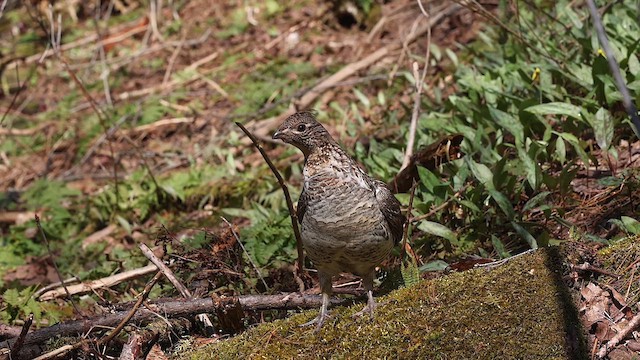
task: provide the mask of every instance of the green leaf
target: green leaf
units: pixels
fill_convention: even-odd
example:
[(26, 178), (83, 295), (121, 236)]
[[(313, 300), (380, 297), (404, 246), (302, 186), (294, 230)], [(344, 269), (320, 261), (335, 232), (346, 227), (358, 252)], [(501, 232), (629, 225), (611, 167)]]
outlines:
[(635, 235), (636, 235), (640, 234), (640, 222), (639, 222), (633, 218), (626, 216), (622, 216), (621, 218), (622, 224), (623, 224), (626, 231)]
[(493, 180), (493, 174), (491, 170), (484, 164), (478, 163), (469, 158), (465, 158), (468, 165), (475, 177), (485, 186), (490, 189), (494, 189)]
[(595, 136), (597, 142), (599, 147), (604, 150), (609, 148), (613, 139), (614, 131), (614, 126), (613, 121), (611, 115), (607, 109), (601, 107), (596, 113), (592, 123), (592, 126), (594, 130)]
[(369, 109), (371, 107), (371, 103), (367, 96), (362, 93), (361, 91), (356, 88), (354, 88), (353, 91), (356, 96), (365, 107), (367, 109)]
[(516, 139), (516, 144), (522, 144), (524, 136), (524, 128), (521, 122), (512, 115), (492, 107), (489, 107), (489, 111), (493, 120), (500, 126), (510, 132)]
[(563, 164), (566, 162), (566, 148), (565, 143), (562, 137), (558, 136), (560, 137), (557, 137), (556, 142), (555, 153), (560, 163)]
[(507, 216), (509, 220), (513, 219), (515, 216), (515, 212), (510, 202), (506, 196), (502, 193), (496, 190), (489, 190), (489, 193), (496, 202), (501, 209)]
[(534, 114), (541, 115), (564, 115), (573, 117), (577, 119), (582, 119), (581, 114), (581, 108), (577, 106), (568, 103), (558, 102), (553, 102), (531, 106), (523, 110)]
[(527, 201), (522, 210), (522, 212), (525, 212), (530, 210), (536, 207), (546, 199), (546, 198), (550, 193), (549, 191), (545, 191), (536, 195)]
[(430, 234), (444, 238), (448, 240), (453, 244), (457, 244), (458, 241), (455, 233), (445, 226), (441, 224), (435, 222), (427, 221), (423, 221), (418, 224), (418, 229), (426, 233)]
[(512, 226), (515, 230), (529, 245), (532, 249), (537, 249), (538, 245), (536, 239), (523, 227), (517, 223), (513, 221), (511, 223)]
[(524, 166), (527, 180), (532, 189), (538, 189), (538, 179), (539, 171), (534, 159), (532, 159), (526, 151), (520, 147), (518, 147), (518, 155)]
[(507, 258), (511, 256), (511, 254), (506, 250), (504, 245), (500, 239), (494, 235), (491, 235), (492, 244), (497, 254), (498, 254), (500, 258)]
[(446, 270), (449, 266), (450, 265), (446, 262), (441, 260), (436, 260), (427, 263), (419, 267), (419, 271), (422, 272), (442, 271)]

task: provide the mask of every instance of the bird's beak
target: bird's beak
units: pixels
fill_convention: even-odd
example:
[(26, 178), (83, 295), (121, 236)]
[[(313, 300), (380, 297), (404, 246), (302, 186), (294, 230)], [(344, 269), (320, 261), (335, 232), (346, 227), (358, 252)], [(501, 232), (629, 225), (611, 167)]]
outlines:
[(284, 133), (278, 129), (273, 135), (272, 138), (275, 139), (281, 139), (283, 137)]

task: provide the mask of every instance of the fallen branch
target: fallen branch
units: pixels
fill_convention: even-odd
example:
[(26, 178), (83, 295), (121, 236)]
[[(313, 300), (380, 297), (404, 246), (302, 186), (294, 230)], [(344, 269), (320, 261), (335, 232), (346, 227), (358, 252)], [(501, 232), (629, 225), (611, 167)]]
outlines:
[[(114, 327), (128, 315), (130, 311), (121, 311), (89, 318), (61, 323), (29, 333), (24, 340), (24, 347), (30, 346), (30, 351), (24, 351), (12, 360), (31, 359), (39, 355), (33, 352), (40, 348), (36, 345), (44, 343), (53, 337), (62, 337), (80, 334), (87, 334), (105, 327)], [(149, 302), (145, 308), (140, 308), (132, 317), (130, 322), (142, 325), (146, 324), (157, 319), (158, 314), (171, 318), (196, 315), (202, 313), (215, 313), (217, 305), (212, 298), (198, 298), (196, 299), (167, 299)], [(229, 298), (238, 301), (243, 310), (287, 310), (316, 308), (320, 306), (322, 301), (320, 295), (303, 295), (299, 293), (287, 293), (276, 295), (248, 295)], [(13, 338), (0, 343), (0, 348), (11, 348), (17, 339)], [(351, 302), (351, 300), (334, 298), (330, 301), (332, 305), (343, 305)]]
[[(112, 287), (124, 281), (140, 277), (158, 270), (158, 268), (154, 265), (149, 265), (144, 267), (124, 272), (100, 279), (69, 286), (67, 287), (69, 295), (89, 293), (99, 289)], [(39, 297), (39, 301), (46, 301), (61, 297), (67, 294), (62, 286), (53, 290), (46, 292)]]

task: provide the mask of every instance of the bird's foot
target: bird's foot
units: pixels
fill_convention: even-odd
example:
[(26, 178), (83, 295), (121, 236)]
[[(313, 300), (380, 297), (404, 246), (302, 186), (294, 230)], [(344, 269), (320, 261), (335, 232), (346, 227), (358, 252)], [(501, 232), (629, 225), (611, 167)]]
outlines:
[(365, 315), (365, 313), (368, 313), (372, 321), (374, 316), (373, 314), (375, 309), (378, 306), (375, 301), (371, 301), (367, 303), (367, 304), (362, 310), (352, 315), (352, 318), (356, 318)]
[(319, 331), (325, 322), (329, 317), (328, 312), (323, 312), (321, 311), (319, 315), (315, 318), (307, 322), (300, 325), (298, 326), (303, 327), (310, 326), (316, 324), (316, 329), (313, 331), (316, 333)]

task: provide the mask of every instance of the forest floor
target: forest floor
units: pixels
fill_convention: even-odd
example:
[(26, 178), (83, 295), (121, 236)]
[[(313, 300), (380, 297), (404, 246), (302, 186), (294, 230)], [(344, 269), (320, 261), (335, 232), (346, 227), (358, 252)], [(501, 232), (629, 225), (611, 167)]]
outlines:
[[(425, 17), (415, 1), (363, 2), (368, 8), (346, 11), (330, 2), (293, 1), (285, 6), (274, 0), (249, 5), (245, 2), (197, 0), (165, 4), (161, 1), (56, 2), (51, 8), (38, 1), (12, 9), (10, 4), (0, 18), (0, 114), (0, 239), (5, 250), (0, 256), (0, 341), (15, 341), (31, 312), (36, 315), (34, 329), (129, 309), (135, 301), (156, 269), (138, 247), (146, 243), (157, 256), (167, 261), (195, 299), (214, 293), (213, 307), (220, 297), (288, 294), (300, 289), (293, 275), (296, 249), (282, 192), (264, 160), (234, 122), (241, 122), (260, 140), (267, 153), (286, 178), (295, 200), (299, 191), (303, 155), (271, 139), (270, 135), (282, 120), (298, 109), (315, 108), (333, 136), (376, 176), (393, 183), (403, 162), (414, 103), (416, 77), (426, 58), (430, 60), (422, 97), (435, 108), (450, 96), (472, 97), (454, 75), (461, 62), (473, 69), (477, 42), (486, 41), (502, 10), (494, 0), (468, 7), (452, 2), (431, 2)], [(497, 227), (491, 235), (452, 240), (450, 232), (440, 231), (448, 242), (431, 240), (438, 228), (418, 226), (413, 235), (417, 278), (433, 278), (544, 245), (567, 244), (579, 248), (567, 262), (577, 268), (565, 268), (592, 355), (637, 318), (640, 287), (636, 273), (639, 261), (607, 250), (619, 241), (629, 246), (628, 254), (638, 254), (634, 241), (620, 241), (640, 234), (637, 218), (640, 142), (621, 126), (616, 128), (610, 151), (601, 150), (593, 139), (581, 144), (589, 156), (553, 149), (570, 163), (538, 169), (540, 179), (557, 176), (559, 187), (510, 196), (513, 211), (532, 211), (511, 231)], [(431, 204), (426, 195), (415, 205), (421, 216), (454, 228), (463, 206), (455, 201), (473, 186), (469, 184), (448, 191), (447, 200)], [(215, 328), (232, 335), (251, 325), (288, 316), (290, 308), (273, 306), (276, 310), (248, 309), (240, 320), (218, 312)], [(111, 344), (101, 342), (109, 331), (96, 332), (96, 343), (77, 341), (67, 354), (92, 359), (97, 351), (116, 357), (126, 341), (122, 334)], [(445, 167), (473, 147), (465, 144), (426, 154), (419, 164), (433, 163), (429, 170), (449, 179), (457, 178)], [(460, 135), (443, 124), (428, 125), (416, 142), (416, 152)], [(402, 271), (400, 256), (384, 263), (388, 273), (380, 286), (384, 293), (413, 278)], [(42, 288), (73, 276), (68, 285), (111, 279), (109, 286), (79, 286), (71, 301), (64, 286)], [(142, 342), (158, 353), (170, 352), (171, 335), (154, 335)], [(358, 279), (344, 274), (336, 283), (347, 295), (362, 295)], [(616, 351), (620, 359), (637, 354), (639, 341), (628, 338)], [(182, 332), (204, 342), (216, 341), (220, 336), (186, 326)], [(302, 279), (310, 295), (318, 292), (313, 272)], [(155, 287), (146, 297), (175, 296), (175, 290)], [(555, 202), (552, 208), (528, 202), (542, 194)], [(426, 182), (430, 175), (418, 170), (410, 178)], [(496, 131), (486, 136), (492, 140), (514, 136)], [(27, 342), (26, 349), (38, 355), (46, 350)], [(558, 133), (571, 121), (552, 123)], [(304, 302), (298, 308), (315, 308), (317, 301)], [(509, 182), (536, 182), (525, 175)], [(495, 148), (497, 153), (509, 154), (509, 145)], [(407, 209), (408, 190), (398, 196)], [(581, 140), (594, 134), (589, 131), (577, 131)], [(505, 209), (496, 195), (493, 207)], [(473, 194), (476, 204), (490, 203)], [(113, 281), (113, 275), (136, 273)], [(532, 75), (512, 70), (527, 80)], [(479, 223), (464, 223), (464, 230)]]

